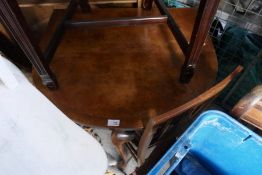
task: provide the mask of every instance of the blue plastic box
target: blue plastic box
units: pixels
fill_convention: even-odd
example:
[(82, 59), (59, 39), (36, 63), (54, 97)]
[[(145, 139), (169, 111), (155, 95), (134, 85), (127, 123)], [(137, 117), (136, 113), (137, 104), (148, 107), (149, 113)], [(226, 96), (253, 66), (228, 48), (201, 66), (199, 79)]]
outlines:
[[(178, 174), (210, 174), (233, 175), (262, 175), (262, 138), (226, 114), (221, 112), (212, 110), (201, 114), (198, 118), (177, 141), (167, 152), (151, 170), (148, 175), (166, 174), (165, 175), (173, 174), (174, 170)], [(180, 172), (184, 170), (186, 173)]]

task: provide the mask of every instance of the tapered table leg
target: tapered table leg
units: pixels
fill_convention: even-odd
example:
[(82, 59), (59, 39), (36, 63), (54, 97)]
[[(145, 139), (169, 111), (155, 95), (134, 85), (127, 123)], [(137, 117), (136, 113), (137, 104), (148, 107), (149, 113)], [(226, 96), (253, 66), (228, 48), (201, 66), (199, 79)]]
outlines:
[(142, 0), (142, 8), (148, 10), (152, 9), (153, 0)]
[(91, 8), (88, 0), (77, 0), (78, 4), (79, 4), (82, 11), (82, 12), (87, 13), (91, 11)]
[(56, 82), (48, 66), (44, 63), (44, 59), (42, 54), (39, 48), (33, 40), (32, 36), (30, 32), (29, 28), (21, 11), (16, 0), (0, 0), (0, 18), (2, 22), (2, 23), (6, 29), (15, 40), (21, 48), (30, 61), (41, 78), (42, 79), (42, 83), (51, 89), (55, 89), (57, 86)]
[(194, 75), (194, 71), (195, 69), (201, 53), (201, 51), (208, 33), (210, 26), (213, 20), (213, 18), (217, 10), (219, 4), (219, 0), (201, 0), (199, 7), (197, 16), (195, 22), (193, 31), (191, 37), (189, 46), (186, 55), (185, 62), (182, 68), (180, 78), (181, 83), (188, 83)]

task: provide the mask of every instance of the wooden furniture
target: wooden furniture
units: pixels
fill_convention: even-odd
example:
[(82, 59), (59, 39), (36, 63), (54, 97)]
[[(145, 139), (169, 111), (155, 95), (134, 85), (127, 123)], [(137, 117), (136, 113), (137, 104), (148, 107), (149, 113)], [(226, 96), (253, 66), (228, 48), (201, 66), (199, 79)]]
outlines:
[[(198, 64), (198, 70), (192, 79), (188, 84), (181, 84), (179, 81), (179, 72), (184, 63), (184, 55), (177, 42), (166, 24), (156, 24), (154, 25), (130, 26), (119, 26), (103, 28), (98, 28), (91, 26), (84, 28), (86, 29), (72, 26), (66, 30), (58, 48), (51, 61), (50, 66), (56, 76), (59, 83), (59, 89), (55, 91), (51, 91), (43, 85), (36, 71), (33, 72), (33, 77), (36, 87), (44, 94), (60, 109), (76, 122), (84, 125), (105, 127), (112, 128), (116, 133), (120, 130), (129, 131), (144, 129), (144, 121), (151, 117), (162, 114), (172, 109), (180, 106), (189, 101), (193, 98), (204, 92), (212, 86), (216, 77), (217, 69), (217, 58), (211, 40), (208, 38), (201, 54), (201, 58)], [(119, 9), (95, 9), (86, 14), (77, 12), (71, 20), (79, 20), (88, 19), (92, 21), (105, 18), (114, 18), (118, 16), (128, 17), (133, 15), (140, 19), (140, 16), (152, 15), (156, 16), (161, 14), (156, 8), (149, 11), (133, 8)], [(187, 41), (190, 40), (194, 21), (197, 13), (197, 9), (169, 9), (170, 13), (180, 27)], [(56, 10), (51, 18), (47, 32), (44, 36), (43, 40), (40, 44), (41, 48), (45, 48), (64, 14), (64, 10)]]
[[(177, 40), (179, 45), (185, 56), (185, 60), (182, 69), (180, 79), (181, 83), (188, 83), (192, 77), (195, 69), (210, 26), (219, 3), (219, 0), (203, 0), (201, 1), (196, 19), (194, 23), (194, 29), (191, 36), (190, 42), (187, 41), (182, 31), (168, 9), (165, 6), (162, 0), (154, 0), (161, 14), (157, 16), (146, 16), (122, 18), (117, 18), (106, 20), (94, 20), (70, 21), (70, 19), (74, 13), (78, 4), (80, 5), (83, 12), (88, 12), (91, 10), (88, 1), (84, 0), (70, 0), (68, 7), (60, 23), (57, 27), (52, 38), (51, 38), (47, 47), (43, 51), (43, 55), (39, 48), (30, 35), (30, 31), (20, 10), (16, 1), (14, 0), (0, 0), (0, 17), (4, 25), (20, 46), (30, 60), (38, 74), (41, 77), (42, 83), (52, 89), (56, 89), (56, 81), (48, 66), (48, 60), (51, 60), (62, 36), (64, 28), (70, 26), (100, 27), (120, 25), (120, 26), (124, 25), (128, 26), (133, 25), (163, 23), (167, 23), (170, 29)], [(145, 9), (151, 9), (152, 7), (153, 0), (144, 0), (142, 6)]]
[[(182, 105), (172, 109), (169, 111), (160, 115), (156, 115), (148, 118), (144, 120), (144, 128), (138, 145), (137, 150), (130, 144), (126, 145), (135, 159), (136, 158), (140, 165), (144, 163), (147, 151), (154, 135), (156, 133), (158, 126), (170, 120), (179, 117), (183, 113), (190, 110), (186, 115), (192, 115), (196, 116), (199, 111), (203, 108), (208, 104), (204, 103), (213, 98), (223, 90), (240, 71), (241, 73), (242, 67), (238, 66), (233, 72), (220, 82), (201, 94), (191, 100), (190, 100)], [(130, 142), (134, 138), (134, 134), (132, 137), (132, 133), (126, 133), (126, 137), (122, 137), (126, 132), (113, 132), (113, 142), (116, 145), (119, 152), (125, 160), (126, 156), (125, 155), (124, 144)], [(191, 118), (194, 116), (187, 116), (188, 118), (191, 117)], [(162, 135), (165, 133), (161, 133)]]
[[(187, 84), (182, 84), (178, 81), (180, 68), (183, 64), (184, 60), (183, 54), (167, 25), (163, 24), (149, 25), (127, 27), (123, 26), (103, 28), (97, 28), (89, 27), (84, 30), (81, 28), (71, 28), (66, 31), (56, 52), (50, 65), (59, 82), (60, 88), (54, 92), (42, 85), (41, 80), (38, 76), (36, 71), (32, 72), (35, 85), (41, 91), (64, 112), (75, 121), (82, 124), (113, 128), (134, 129), (138, 129), (143, 128), (143, 119), (154, 114), (158, 115), (166, 112), (173, 108), (181, 105), (195, 97), (210, 88), (215, 79), (217, 71), (217, 58), (211, 41), (208, 39), (202, 53), (198, 66), (198, 70), (192, 80)], [(134, 8), (121, 9), (95, 9), (90, 14), (76, 13), (74, 20), (88, 19), (92, 20), (107, 17), (113, 18), (120, 15), (125, 17), (132, 16), (140, 16), (148, 14), (158, 15), (159, 13), (156, 8), (150, 12)], [(184, 32), (186, 39), (190, 40), (190, 35), (193, 27), (193, 23), (196, 13), (196, 9), (171, 9), (170, 11)], [(44, 36), (44, 39), (40, 45), (44, 49), (65, 11), (62, 10), (56, 10), (51, 18), (49, 28)], [(119, 122), (119, 124), (112, 125), (109, 120)]]
[[(39, 1), (33, 0), (17, 0), (18, 4), (19, 2), (19, 7), (25, 7), (42, 6), (54, 6), (60, 8), (66, 8), (68, 4), (68, 0), (37, 0)], [(137, 6), (137, 7), (141, 6), (142, 2), (141, 4), (140, 0), (90, 0), (89, 3), (91, 5), (109, 4), (136, 4)], [(140, 6), (139, 4), (140, 2)]]
[[(70, 0), (67, 10), (55, 10), (50, 20), (49, 27), (39, 47), (34, 44), (21, 13), (15, 1), (0, 0), (0, 12), (1, 19), (34, 65), (33, 79), (36, 87), (60, 109), (72, 119), (78, 123), (113, 128), (117, 133), (120, 129), (127, 130), (136, 130), (145, 128), (144, 122), (151, 118), (165, 113), (186, 103), (204, 92), (212, 86), (217, 72), (217, 58), (210, 38), (205, 39), (219, 0), (202, 0), (198, 10), (193, 8), (189, 9), (167, 9), (161, 0), (154, 0), (158, 8), (151, 8), (152, 1), (144, 1), (143, 5), (144, 9), (137, 8), (103, 9), (94, 9), (90, 10), (89, 5), (81, 1), (80, 5), (85, 13), (79, 12), (76, 8), (77, 4), (75, 0)], [(47, 88), (56, 88), (55, 80), (52, 75), (57, 77), (59, 88), (55, 91), (51, 91)], [(195, 69), (197, 69), (194, 76), (193, 75)], [(181, 67), (183, 68), (180, 74)]]
[(240, 119), (261, 130), (262, 130), (262, 85), (258, 85), (260, 86), (255, 87), (251, 92), (246, 95), (236, 104), (232, 110), (232, 114), (239, 118)]

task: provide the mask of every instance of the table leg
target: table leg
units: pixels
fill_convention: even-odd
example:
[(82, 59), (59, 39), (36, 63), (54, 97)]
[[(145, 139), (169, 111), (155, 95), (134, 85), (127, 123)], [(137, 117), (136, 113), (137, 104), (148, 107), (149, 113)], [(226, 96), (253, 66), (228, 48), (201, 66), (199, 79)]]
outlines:
[(151, 10), (152, 8), (153, 0), (142, 0), (142, 8), (147, 10)]
[(91, 8), (88, 0), (77, 0), (78, 4), (79, 4), (81, 9), (82, 9), (82, 12), (87, 13), (91, 11)]
[(219, 4), (219, 0), (201, 0), (198, 11), (190, 41), (189, 47), (186, 54), (185, 62), (182, 68), (180, 78), (181, 83), (187, 83), (190, 81), (194, 74), (195, 69), (201, 53), (202, 48), (206, 39), (211, 24), (213, 20), (213, 18), (217, 10)]
[(6, 29), (15, 40), (21, 48), (34, 67), (37, 72), (41, 78), (42, 79), (42, 83), (51, 89), (55, 89), (57, 86), (56, 87), (56, 82), (48, 66), (44, 63), (44, 59), (39, 47), (38, 48), (36, 44), (33, 40), (32, 35), (30, 35), (30, 30), (20, 9), (17, 2), (14, 0), (0, 0), (0, 18), (2, 22), (2, 23)]

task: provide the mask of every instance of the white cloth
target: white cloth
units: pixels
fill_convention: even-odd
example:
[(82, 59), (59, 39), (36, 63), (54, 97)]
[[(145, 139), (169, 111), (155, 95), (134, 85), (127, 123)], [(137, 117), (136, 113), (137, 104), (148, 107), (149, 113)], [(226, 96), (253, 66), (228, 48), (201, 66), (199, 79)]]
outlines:
[(1, 56), (0, 57), (0, 145), (0, 175), (89, 175), (101, 175), (105, 173), (107, 166), (107, 160), (105, 152), (99, 143), (91, 136), (74, 123), (55, 106), (31, 84), (16, 66)]

